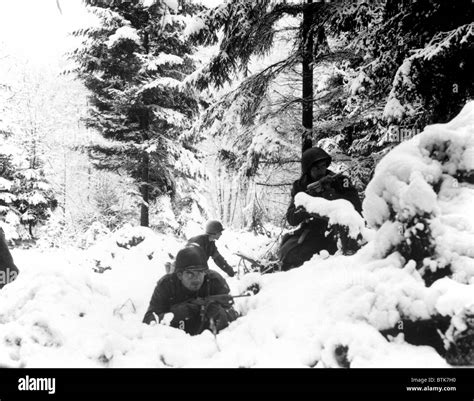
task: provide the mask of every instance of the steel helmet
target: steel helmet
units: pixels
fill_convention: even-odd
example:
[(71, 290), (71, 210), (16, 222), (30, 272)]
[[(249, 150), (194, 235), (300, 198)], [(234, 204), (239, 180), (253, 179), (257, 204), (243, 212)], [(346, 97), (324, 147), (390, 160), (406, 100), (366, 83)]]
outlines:
[(183, 248), (179, 251), (176, 257), (175, 267), (175, 271), (192, 270), (207, 270), (208, 268), (205, 261), (203, 259), (203, 254), (202, 250), (195, 246), (191, 246)]
[(303, 175), (304, 174), (308, 173), (311, 168), (313, 164), (319, 161), (324, 160), (326, 161), (327, 166), (329, 166), (332, 160), (331, 156), (322, 149), (318, 147), (315, 147), (308, 149), (303, 153), (301, 161)]
[(224, 229), (222, 225), (219, 221), (215, 220), (212, 220), (207, 222), (205, 230), (206, 232), (206, 234), (217, 234), (223, 231)]

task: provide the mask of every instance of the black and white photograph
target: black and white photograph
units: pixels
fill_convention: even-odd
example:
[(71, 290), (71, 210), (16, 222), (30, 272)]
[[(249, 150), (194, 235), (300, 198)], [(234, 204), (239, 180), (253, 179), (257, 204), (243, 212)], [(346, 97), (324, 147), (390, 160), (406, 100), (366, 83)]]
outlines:
[[(183, 377), (182, 391), (211, 392), (217, 385), (242, 395), (247, 375), (272, 372), (273, 378), (258, 383), (262, 392), (300, 392), (303, 376), (315, 401), (318, 389), (308, 383), (322, 381), (325, 395), (355, 395), (352, 387), (336, 375), (367, 375), (365, 391), (396, 393), (400, 399), (474, 400), (474, 55), (474, 0), (0, 0), (0, 399), (66, 399), (61, 374), (74, 376), (77, 387), (89, 385), (80, 375), (105, 375), (118, 387), (101, 386), (102, 395), (133, 385), (123, 378), (156, 377), (146, 390), (159, 396), (168, 379)], [(207, 383), (185, 389), (193, 372)]]

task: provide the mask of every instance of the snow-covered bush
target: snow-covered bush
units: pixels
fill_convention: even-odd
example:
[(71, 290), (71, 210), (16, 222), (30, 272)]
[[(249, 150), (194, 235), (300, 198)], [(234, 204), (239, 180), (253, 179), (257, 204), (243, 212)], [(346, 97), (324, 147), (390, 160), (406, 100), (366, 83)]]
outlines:
[(319, 197), (314, 197), (300, 191), (295, 197), (295, 204), (297, 207), (302, 206), (308, 212), (322, 217), (328, 221), (328, 228), (332, 231), (332, 235), (336, 237), (338, 248), (343, 254), (352, 253), (359, 249), (362, 242), (367, 231), (364, 221), (360, 214), (356, 211), (351, 203), (345, 199), (329, 200)]
[(474, 256), (472, 244), (474, 239), (474, 219), (469, 205), (472, 201), (473, 191), (472, 185), (467, 178), (474, 168), (474, 102), (469, 102), (455, 119), (446, 124), (438, 124), (427, 127), (421, 134), (397, 146), (380, 162), (376, 168), (373, 180), (368, 185), (363, 206), (365, 217), (370, 226), (379, 229), (380, 256), (384, 257), (397, 249), (408, 260), (415, 260), (418, 268), (428, 285), (441, 276), (453, 275), (460, 282), (468, 282), (474, 275)]
[(446, 334), (446, 340), (447, 353), (446, 358), (451, 364), (463, 366), (472, 365), (474, 360), (474, 306), (472, 306), (464, 309), (454, 317), (451, 325)]
[(86, 232), (84, 236), (84, 247), (88, 247), (94, 244), (109, 235), (110, 235), (110, 230), (102, 223), (95, 221)]

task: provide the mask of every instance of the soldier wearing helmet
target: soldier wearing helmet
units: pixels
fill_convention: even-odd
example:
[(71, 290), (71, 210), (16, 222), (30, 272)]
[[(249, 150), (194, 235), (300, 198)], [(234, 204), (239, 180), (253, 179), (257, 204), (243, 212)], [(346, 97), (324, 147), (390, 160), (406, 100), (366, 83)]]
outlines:
[(207, 222), (205, 229), (205, 234), (200, 235), (190, 238), (187, 243), (187, 246), (198, 246), (203, 251), (207, 267), (208, 258), (211, 257), (218, 267), (231, 277), (235, 275), (234, 271), (224, 258), (218, 251), (216, 246), (216, 242), (221, 236), (224, 229), (221, 223), (215, 219)]
[(331, 254), (336, 253), (337, 247), (335, 239), (326, 235), (328, 228), (327, 218), (311, 216), (303, 207), (296, 208), (294, 200), (296, 193), (305, 192), (311, 196), (324, 198), (330, 200), (345, 199), (352, 203), (357, 212), (361, 213), (361, 203), (357, 191), (352, 185), (348, 177), (335, 173), (328, 169), (333, 158), (318, 146), (305, 151), (301, 159), (302, 173), (300, 179), (294, 182), (291, 194), (291, 202), (286, 215), (288, 223), (293, 226), (301, 225), (295, 232), (283, 238), (279, 253), (282, 264), (282, 269), (286, 270), (300, 266), (307, 261), (316, 253), (324, 249)]
[[(167, 313), (172, 313), (172, 318), (169, 326), (181, 329), (192, 335), (200, 334), (205, 329), (221, 330), (238, 317), (237, 312), (232, 308), (233, 300), (229, 294), (230, 290), (224, 278), (217, 272), (209, 270), (203, 257), (203, 253), (197, 246), (189, 246), (180, 250), (176, 257), (175, 271), (162, 277), (158, 282), (151, 298), (148, 309), (142, 321), (147, 324), (155, 324), (161, 322)], [(216, 301), (215, 296), (219, 296)]]

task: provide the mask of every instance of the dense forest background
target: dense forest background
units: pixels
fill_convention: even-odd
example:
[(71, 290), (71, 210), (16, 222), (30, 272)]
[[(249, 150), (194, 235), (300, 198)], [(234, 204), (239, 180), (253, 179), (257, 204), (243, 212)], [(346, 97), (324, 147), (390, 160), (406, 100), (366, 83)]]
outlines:
[(84, 0), (94, 22), (74, 31), (71, 39), (76, 44), (55, 69), (37, 69), (0, 46), (0, 170), (0, 213), (9, 237), (24, 245), (36, 241), (45, 246), (86, 245), (87, 230), (114, 231), (127, 223), (140, 224), (183, 237), (197, 230), (207, 218), (219, 218), (225, 225), (263, 233), (282, 232), (291, 183), (299, 177), (301, 151), (307, 146), (321, 146), (333, 156), (333, 169), (349, 175), (362, 196), (378, 161), (395, 145), (421, 131), (428, 124), (448, 122), (473, 96), (473, 3), (469, 1), (386, 1), (328, 2), (268, 0), (254, 1), (221, 1), (208, 8), (206, 2), (186, 0)]

